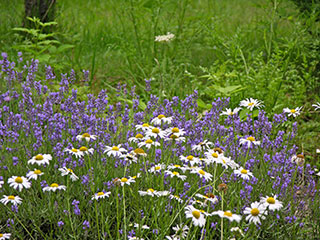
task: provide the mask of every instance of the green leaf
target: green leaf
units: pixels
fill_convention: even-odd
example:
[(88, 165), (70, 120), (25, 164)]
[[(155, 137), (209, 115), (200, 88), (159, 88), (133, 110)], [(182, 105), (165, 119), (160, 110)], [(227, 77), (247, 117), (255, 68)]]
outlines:
[(75, 47), (75, 45), (67, 44), (63, 44), (65, 45), (62, 45), (57, 48), (57, 52), (59, 53), (63, 52), (67, 50)]

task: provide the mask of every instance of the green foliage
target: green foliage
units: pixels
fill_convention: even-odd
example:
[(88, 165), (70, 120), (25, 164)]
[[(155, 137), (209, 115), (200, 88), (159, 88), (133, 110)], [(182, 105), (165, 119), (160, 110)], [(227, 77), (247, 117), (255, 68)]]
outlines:
[(33, 17), (34, 18), (27, 17), (27, 19), (34, 23), (35, 28), (26, 28), (18, 27), (11, 29), (21, 34), (19, 37), (23, 38), (22, 42), (15, 45), (12, 47), (24, 53), (25, 53), (31, 57), (49, 65), (52, 65), (54, 68), (59, 69), (65, 67), (63, 63), (58, 63), (57, 58), (58, 55), (62, 54), (68, 50), (74, 48), (74, 45), (68, 44), (63, 44), (59, 41), (53, 38), (56, 34), (55, 32), (49, 33), (44, 33), (44, 29), (50, 26), (57, 25), (57, 22), (52, 22), (42, 23), (39, 18)]

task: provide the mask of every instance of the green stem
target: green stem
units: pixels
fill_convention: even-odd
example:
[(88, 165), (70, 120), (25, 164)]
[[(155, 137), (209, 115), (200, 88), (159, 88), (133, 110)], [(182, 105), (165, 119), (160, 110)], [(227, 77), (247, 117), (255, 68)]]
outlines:
[[(221, 240), (223, 240), (223, 218), (221, 218)], [(222, 190), (221, 199), (221, 209), (223, 212), (223, 208), (224, 194)]]
[(124, 222), (124, 239), (127, 239), (126, 234), (126, 211), (125, 198), (125, 194), (124, 185), (122, 188), (123, 192), (122, 190), (123, 194), (123, 205), (124, 219), (123, 218)]
[(98, 239), (101, 239), (100, 234), (99, 220), (97, 206), (97, 202), (95, 199), (95, 208), (96, 218), (96, 222), (98, 234)]

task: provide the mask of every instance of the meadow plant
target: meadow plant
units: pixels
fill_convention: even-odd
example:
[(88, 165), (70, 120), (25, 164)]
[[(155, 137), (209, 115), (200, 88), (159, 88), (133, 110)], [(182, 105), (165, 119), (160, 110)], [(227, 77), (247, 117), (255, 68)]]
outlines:
[[(34, 60), (24, 64), (22, 70), (18, 70), (15, 63), (10, 61), (7, 54), (2, 54), (1, 66), (0, 125), (0, 203), (0, 239), (35, 239), (228, 239), (233, 237), (237, 239), (297, 239), (303, 236), (314, 240), (319, 234), (319, 178), (309, 164), (295, 159), (304, 157), (295, 144), (297, 124), (293, 122), (299, 116), (290, 111), (294, 117), (288, 115), (288, 110), (278, 114), (267, 113), (273, 118), (268, 118), (261, 101), (256, 99), (244, 100), (240, 105), (251, 110), (243, 121), (239, 116), (244, 109), (230, 110), (229, 98), (217, 98), (206, 113), (200, 115), (197, 103), (198, 95), (197, 90), (183, 99), (176, 97), (160, 101), (158, 97), (151, 94), (144, 110), (139, 107), (139, 96), (132, 90), (130, 95), (126, 94), (130, 101), (122, 101), (112, 104), (105, 89), (96, 96), (88, 92), (86, 101), (81, 101), (71, 82), (74, 77), (62, 75), (58, 91), (51, 89), (50, 79), (59, 79), (49, 70), (45, 78), (39, 78), (39, 62)], [(258, 108), (257, 118), (252, 118), (253, 108)], [(290, 126), (289, 131), (284, 127), (284, 122)]]

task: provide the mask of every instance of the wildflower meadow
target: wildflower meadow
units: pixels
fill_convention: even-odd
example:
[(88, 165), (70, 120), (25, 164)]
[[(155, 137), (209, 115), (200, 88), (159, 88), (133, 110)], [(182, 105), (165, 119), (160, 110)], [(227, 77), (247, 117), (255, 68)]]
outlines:
[[(57, 22), (44, 23), (38, 18), (28, 18), (36, 27), (16, 27), (16, 20), (21, 18), (22, 0), (11, 4), (6, 0), (0, 6), (7, 11), (0, 20), (6, 19), (0, 28), (0, 239), (64, 239), (169, 240), (320, 239), (320, 147), (319, 143), (320, 83), (317, 68), (319, 64), (319, 31), (317, 5), (303, 5), (300, 1), (272, 0), (269, 5), (263, 1), (173, 1), (169, 0), (145, 1), (140, 0), (120, 1), (79, 1), (78, 5), (69, 1), (61, 1), (58, 6)], [(238, 16), (245, 11), (249, 17), (243, 20)], [(43, 30), (52, 26), (51, 33)], [(66, 28), (53, 27), (60, 24)], [(230, 20), (225, 25), (223, 19)]]

